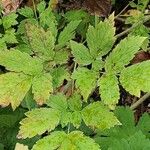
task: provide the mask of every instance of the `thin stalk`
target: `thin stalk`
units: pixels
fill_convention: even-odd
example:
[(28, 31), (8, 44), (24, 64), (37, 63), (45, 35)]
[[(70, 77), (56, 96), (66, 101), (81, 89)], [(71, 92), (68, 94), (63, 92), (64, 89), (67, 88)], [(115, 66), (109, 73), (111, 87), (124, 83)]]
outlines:
[(146, 93), (146, 94), (133, 104), (129, 107), (133, 110), (136, 109), (139, 105), (143, 103), (146, 99), (150, 97), (150, 93)]
[(137, 27), (138, 26), (150, 20), (150, 15), (147, 16), (142, 20), (138, 22), (133, 24), (131, 27), (124, 31), (116, 35), (116, 38), (119, 38), (126, 34), (127, 34)]
[(116, 35), (116, 38), (119, 38), (126, 34), (130, 32), (137, 27), (142, 24), (148, 21), (150, 21), (150, 15), (147, 16), (142, 20), (138, 22), (133, 24), (132, 27), (131, 27), (124, 31)]
[(38, 16), (37, 15), (35, 2), (36, 1), (32, 0), (33, 8), (36, 20), (38, 21)]

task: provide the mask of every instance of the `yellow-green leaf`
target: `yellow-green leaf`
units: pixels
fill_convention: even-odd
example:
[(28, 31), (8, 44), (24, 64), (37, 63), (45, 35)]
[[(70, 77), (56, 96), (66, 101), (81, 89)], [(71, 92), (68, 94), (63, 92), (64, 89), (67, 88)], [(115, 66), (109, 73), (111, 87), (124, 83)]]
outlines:
[(107, 72), (113, 71), (117, 73), (123, 70), (121, 69), (124, 69), (124, 66), (129, 64), (132, 59), (133, 59), (135, 54), (138, 52), (146, 38), (144, 37), (135, 36), (132, 36), (128, 37), (122, 40), (114, 49), (111, 54), (107, 57), (106, 61), (105, 68)]
[(95, 102), (93, 103), (92, 103), (85, 107), (82, 111), (82, 117), (86, 125), (92, 128), (97, 128), (102, 130), (107, 129), (108, 129), (115, 126), (116, 125), (120, 125), (120, 123), (116, 117), (115, 117), (113, 112), (109, 112), (111, 111), (101, 102)]
[(56, 131), (52, 133), (50, 133), (52, 134), (40, 140), (34, 145), (32, 150), (42, 150), (40, 149), (49, 150), (57, 150), (55, 149), (64, 150), (100, 150), (100, 148), (98, 144), (96, 143), (95, 142), (92, 138), (85, 136), (82, 132), (78, 131), (74, 131), (68, 134), (67, 134), (63, 131)]
[(97, 72), (95, 72), (86, 68), (79, 68), (78, 70), (73, 73), (72, 78), (76, 80), (75, 84), (76, 88), (78, 88), (85, 101), (87, 101), (87, 100), (89, 96), (92, 92), (95, 89), (98, 76)]
[(99, 86), (100, 95), (102, 100), (104, 103), (105, 104), (109, 106), (109, 108), (113, 109), (118, 102), (120, 95), (119, 90), (118, 81), (117, 77), (113, 74), (106, 74), (104, 75), (100, 78), (98, 82)]
[(35, 101), (40, 105), (41, 105), (46, 102), (49, 98), (50, 94), (51, 93), (53, 92), (52, 79), (51, 75), (48, 73), (43, 74), (38, 76), (35, 76), (32, 83), (32, 93), (33, 91)]
[(70, 43), (72, 51), (72, 53), (75, 58), (74, 58), (76, 63), (80, 64), (81, 65), (87, 65), (91, 63), (92, 63), (93, 59), (91, 55), (90, 54), (89, 49), (87, 48), (82, 44), (78, 43), (74, 41), (71, 41)]
[(35, 58), (32, 58), (29, 54), (20, 52), (19, 50), (5, 50), (7, 51), (2, 51), (0, 54), (0, 65), (5, 66), (7, 70), (18, 72), (22, 72), (26, 74), (32, 75), (36, 75), (40, 73), (41, 71), (42, 73), (43, 67), (42, 63), (39, 59)]
[(26, 30), (27, 36), (29, 40), (32, 50), (36, 53), (37, 53), (37, 55), (42, 57), (47, 60), (52, 60), (54, 56), (54, 49), (55, 43), (55, 39), (51, 31), (50, 30), (46, 31), (44, 31), (44, 29), (35, 25), (29, 24), (30, 23), (26, 24)]
[(28, 137), (29, 138), (31, 138), (37, 135), (41, 135), (42, 134), (46, 131), (51, 131), (59, 124), (60, 118), (60, 112), (51, 108), (40, 108), (38, 109), (33, 109), (33, 110), (28, 112), (25, 114), (27, 117), (23, 119), (20, 123), (21, 124), (18, 136), (18, 138), (22, 138), (24, 139)]
[(21, 102), (30, 88), (31, 87), (32, 79), (31, 77), (21, 73), (8, 73), (4, 74), (1, 74), (0, 77), (0, 105), (2, 105), (4, 107), (9, 105), (10, 103), (13, 109), (14, 109), (19, 106)]
[(129, 92), (133, 95), (138, 96), (136, 97), (140, 97), (140, 95), (141, 91), (146, 92), (150, 92), (150, 61), (144, 61), (144, 62), (136, 64), (126, 68), (121, 72), (120, 81), (123, 87)]
[(90, 50), (91, 55), (95, 58), (98, 56), (100, 56), (100, 57), (107, 54), (111, 49), (115, 41), (115, 29), (112, 24), (109, 20), (105, 20), (104, 22), (100, 22), (95, 28), (93, 26), (89, 26), (89, 28), (87, 32), (87, 36), (86, 34), (88, 46)]

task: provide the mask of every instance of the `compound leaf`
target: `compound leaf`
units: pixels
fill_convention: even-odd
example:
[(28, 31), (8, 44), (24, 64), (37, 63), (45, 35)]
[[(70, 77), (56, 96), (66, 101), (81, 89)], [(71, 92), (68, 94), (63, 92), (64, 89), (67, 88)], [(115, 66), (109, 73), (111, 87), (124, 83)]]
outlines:
[(36, 108), (38, 109), (34, 109), (24, 114), (27, 116), (27, 117), (23, 119), (20, 123), (21, 124), (18, 136), (18, 138), (22, 138), (24, 139), (28, 137), (29, 138), (31, 138), (37, 135), (41, 135), (42, 134), (46, 131), (48, 130), (49, 131), (53, 130), (59, 124), (60, 118), (60, 112), (57, 110), (50, 108)]
[(130, 62), (134, 57), (134, 56), (139, 50), (146, 38), (144, 37), (135, 36), (132, 36), (128, 37), (122, 40), (114, 49), (111, 54), (107, 57), (106, 62), (105, 68), (107, 72), (113, 71), (117, 73), (123, 70), (121, 69), (124, 69), (124, 66), (129, 64)]
[(60, 34), (58, 38), (58, 45), (56, 45), (60, 48), (64, 47), (68, 41), (69, 42), (72, 38), (73, 39), (75, 35), (75, 31), (81, 21), (75, 20), (77, 21), (72, 21), (69, 23), (68, 24)]
[(88, 69), (84, 68), (79, 68), (78, 70), (73, 73), (72, 78), (76, 80), (75, 86), (79, 89), (81, 94), (83, 97), (86, 102), (89, 96), (92, 92), (96, 86), (97, 79), (98, 77), (97, 73)]
[(102, 56), (107, 54), (111, 49), (115, 41), (115, 36), (114, 38), (115, 33), (115, 29), (112, 25), (108, 20), (103, 21), (105, 22), (101, 22), (94, 28), (93, 26), (89, 26), (89, 28), (87, 32), (87, 36), (86, 34), (88, 46), (90, 50), (91, 55), (95, 58), (98, 56)]
[(40, 73), (41, 71), (42, 73), (43, 67), (43, 66), (40, 60), (35, 58), (30, 57), (30, 55), (26, 53), (23, 53), (18, 50), (5, 50), (7, 51), (2, 51), (0, 54), (0, 65), (5, 66), (7, 70), (18, 72), (22, 72), (26, 74), (32, 75), (36, 75)]
[(120, 81), (123, 87), (132, 94), (138, 97), (140, 97), (140, 95), (141, 91), (146, 92), (150, 92), (150, 61), (144, 61), (144, 62), (137, 64), (131, 66), (126, 68), (121, 72)]
[(101, 98), (104, 103), (105, 104), (109, 106), (109, 107), (113, 109), (113, 108), (118, 102), (120, 96), (118, 84), (118, 80), (116, 76), (113, 74), (107, 74), (105, 75), (104, 75), (100, 78), (98, 83), (100, 87), (99, 86), (100, 95), (101, 93)]
[(29, 24), (30, 23), (26, 24), (26, 33), (30, 43), (32, 49), (36, 54), (37, 52), (37, 55), (42, 57), (47, 60), (48, 58), (48, 60), (52, 60), (54, 56), (54, 49), (55, 43), (55, 39), (51, 31), (49, 30), (48, 29), (45, 33), (44, 29), (35, 25)]
[(13, 73), (9, 72), (11, 73), (1, 74), (0, 77), (0, 105), (2, 105), (4, 107), (9, 105), (10, 103), (14, 111), (14, 108), (15, 110), (17, 106), (18, 107), (28, 91), (29, 91), (30, 87), (31, 87), (32, 79), (31, 77), (21, 73)]
[(40, 105), (41, 105), (46, 102), (49, 98), (50, 94), (51, 93), (53, 92), (52, 79), (51, 75), (47, 73), (37, 76), (35, 76), (32, 83), (32, 93), (33, 91), (35, 101)]
[(109, 110), (103, 103), (99, 102), (96, 102), (92, 103), (85, 107), (82, 111), (82, 116), (84, 121), (86, 125), (91, 127), (93, 128), (97, 128), (102, 130), (107, 129), (108, 129), (115, 126), (116, 125), (120, 125), (120, 123), (116, 117), (114, 116), (113, 112), (110, 112)]
[(94, 142), (94, 140), (84, 135), (82, 132), (78, 131), (74, 131), (68, 134), (62, 131), (55, 131), (50, 135), (40, 140), (34, 145), (32, 150), (42, 150), (40, 149), (49, 150), (51, 147), (51, 150), (54, 150), (59, 148), (59, 150), (65, 150), (63, 149), (70, 150), (76, 150), (78, 149), (83, 150), (87, 149), (92, 150), (100, 150), (100, 149), (99, 145)]
[(91, 63), (92, 63), (93, 59), (89, 52), (89, 50), (82, 44), (78, 43), (74, 41), (71, 41), (70, 43), (72, 51), (72, 53), (75, 58), (75, 60), (78, 64), (83, 65), (87, 65)]

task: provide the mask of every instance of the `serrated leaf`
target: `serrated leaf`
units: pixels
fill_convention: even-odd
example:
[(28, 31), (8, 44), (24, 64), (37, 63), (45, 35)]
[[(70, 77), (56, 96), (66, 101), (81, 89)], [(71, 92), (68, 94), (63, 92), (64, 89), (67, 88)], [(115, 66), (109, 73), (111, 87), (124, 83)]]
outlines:
[(44, 29), (35, 25), (30, 24), (26, 24), (26, 30), (27, 36), (29, 40), (32, 50), (36, 53), (37, 53), (38, 56), (42, 57), (47, 60), (52, 60), (54, 56), (54, 49), (55, 43), (55, 39), (51, 31), (49, 30), (45, 32)]
[(29, 138), (34, 137), (34, 136), (43, 134), (46, 131), (51, 131), (59, 124), (60, 116), (60, 112), (51, 108), (41, 108), (37, 109), (33, 109), (33, 110), (26, 113), (25, 114), (27, 117), (23, 119), (20, 123), (21, 124), (18, 136), (18, 138), (22, 138), (24, 139), (28, 137)]
[(7, 50), (6, 51), (2, 51), (0, 54), (0, 65), (5, 66), (7, 70), (18, 72), (22, 72), (26, 74), (32, 75), (36, 75), (40, 73), (41, 71), (42, 73), (43, 67), (42, 62), (38, 59), (30, 57), (30, 55), (26, 53), (23, 53), (18, 50), (10, 50), (12, 51)]
[(67, 100), (65, 96), (66, 95), (64, 95), (61, 93), (60, 93), (56, 95), (52, 95), (48, 98), (50, 99), (46, 102), (47, 105), (55, 109), (58, 109), (60, 111), (65, 111), (68, 107)]
[(76, 80), (75, 84), (76, 88), (77, 88), (81, 91), (80, 92), (84, 99), (84, 101), (88, 101), (87, 100), (89, 96), (92, 92), (95, 89), (98, 76), (97, 72), (91, 71), (93, 70), (89, 70), (86, 68), (79, 68), (77, 71), (73, 72), (72, 77), (75, 81)]
[(39, 18), (40, 16), (40, 25), (44, 28), (49, 28), (49, 29), (54, 37), (58, 36), (57, 35), (57, 23), (56, 18), (53, 13), (50, 7), (49, 7), (43, 11), (40, 15)]
[(18, 42), (15, 35), (15, 30), (13, 29), (7, 29), (5, 32), (3, 39), (4, 39), (6, 43), (11, 44), (13, 44), (18, 43)]
[(44, 1), (42, 1), (37, 4), (37, 9), (39, 13), (41, 13), (45, 10), (46, 4), (46, 2)]
[(59, 147), (63, 141), (67, 136), (65, 132), (61, 131), (56, 131), (50, 134), (50, 135), (45, 137), (37, 142), (33, 147), (32, 150), (42, 150), (40, 149), (49, 150), (51, 147), (51, 150), (55, 150), (55, 149), (59, 148)]
[(32, 91), (34, 95), (34, 100), (40, 105), (41, 105), (46, 102), (49, 98), (50, 94), (53, 92), (52, 79), (51, 75), (48, 73), (43, 74), (38, 76), (35, 76), (32, 83)]
[(55, 131), (50, 135), (38, 141), (34, 146), (32, 150), (39, 150), (43, 149), (45, 150), (49, 150), (50, 147), (51, 149), (52, 150), (58, 149), (61, 150), (76, 150), (78, 149), (83, 150), (87, 149), (88, 150), (100, 150), (100, 149), (99, 145), (94, 142), (94, 140), (84, 135), (83, 134), (82, 132), (78, 131), (74, 131), (68, 134), (67, 134), (63, 131)]
[(112, 144), (112, 145), (109, 146), (108, 150), (117, 150), (115, 149), (121, 150), (119, 149), (124, 150), (128, 150), (126, 149), (135, 150), (146, 150), (150, 149), (150, 141), (149, 139), (145, 139), (147, 138), (141, 133), (143, 132), (140, 131), (136, 133), (129, 138), (127, 139), (114, 140)]
[(18, 22), (16, 20), (18, 16), (18, 15), (14, 13), (11, 13), (8, 15), (3, 16), (2, 20), (3, 24), (3, 27), (6, 29), (10, 28), (12, 26), (17, 24)]
[(68, 100), (68, 105), (71, 111), (79, 111), (83, 108), (82, 107), (81, 95), (77, 94), (79, 93), (74, 93)]
[(58, 43), (57, 47), (60, 48), (64, 47), (68, 41), (69, 42), (72, 38), (73, 39), (75, 35), (75, 31), (81, 21), (75, 20), (77, 21), (72, 21), (69, 23), (67, 25), (60, 34), (58, 38)]
[(98, 72), (104, 68), (104, 66), (105, 62), (100, 59), (96, 59), (96, 60), (92, 62), (92, 69), (97, 72)]
[(80, 111), (76, 111), (71, 114), (70, 123), (72, 123), (74, 127), (79, 128), (81, 124), (82, 120), (82, 116)]
[(72, 53), (75, 58), (75, 62), (81, 65), (90, 65), (88, 64), (92, 63), (93, 59), (89, 52), (88, 48), (87, 48), (82, 44), (78, 43), (74, 41), (71, 41), (70, 43), (72, 51)]
[(121, 73), (120, 77), (120, 81), (123, 87), (133, 95), (138, 96), (136, 97), (140, 97), (140, 95), (141, 91), (146, 92), (150, 92), (150, 61), (144, 61), (144, 62), (137, 64), (131, 66), (124, 69)]
[(88, 13), (85, 11), (81, 9), (79, 10), (71, 10), (66, 12), (65, 17), (68, 21), (82, 20), (88, 17), (89, 17)]
[(113, 74), (106, 74), (104, 75), (100, 78), (98, 82), (100, 94), (101, 98), (104, 103), (105, 104), (109, 106), (109, 108), (113, 109), (118, 102), (120, 96), (118, 84), (119, 84), (118, 81), (117, 77)]
[(109, 20), (105, 20), (104, 22), (100, 22), (95, 28), (93, 26), (89, 26), (89, 28), (87, 32), (87, 36), (86, 34), (88, 46), (90, 50), (91, 55), (95, 58), (98, 56), (100, 57), (107, 54), (111, 49), (115, 41), (115, 36), (114, 38), (115, 33), (115, 29), (112, 25)]
[(70, 76), (68, 72), (65, 68), (61, 67), (56, 68), (52, 69), (51, 73), (53, 80), (53, 84), (54, 88), (61, 86), (63, 83), (64, 79), (69, 80)]
[(121, 69), (124, 69), (124, 66), (129, 64), (130, 62), (134, 57), (134, 56), (139, 50), (146, 38), (144, 37), (135, 36), (132, 36), (128, 37), (122, 40), (114, 49), (111, 54), (107, 57), (106, 61), (105, 68), (107, 72), (114, 71), (117, 73), (123, 70)]
[(23, 15), (25, 17), (29, 18), (33, 18), (34, 16), (34, 12), (32, 8), (25, 6), (25, 7), (18, 10), (19, 14)]
[(72, 114), (71, 112), (67, 111), (63, 111), (61, 114), (60, 123), (62, 127), (63, 128), (69, 124), (71, 120)]
[(15, 107), (18, 107), (25, 96), (26, 94), (29, 90), (31, 86), (32, 79), (31, 77), (21, 73), (8, 73), (4, 74), (1, 74), (0, 77), (0, 105), (2, 105), (4, 107), (8, 106), (10, 103), (13, 109), (13, 110), (17, 108)]
[(60, 64), (60, 65), (64, 64), (68, 62), (69, 56), (70, 54), (68, 53), (70, 52), (64, 49), (60, 49), (62, 50), (56, 51), (55, 52), (54, 60), (56, 64)]
[(109, 111), (109, 110), (103, 103), (99, 102), (95, 102), (93, 103), (92, 103), (85, 107), (82, 111), (82, 117), (86, 125), (91, 127), (93, 128), (97, 128), (102, 130), (107, 129), (108, 129), (115, 126), (116, 125), (120, 125), (120, 123), (116, 117), (115, 117), (114, 113)]

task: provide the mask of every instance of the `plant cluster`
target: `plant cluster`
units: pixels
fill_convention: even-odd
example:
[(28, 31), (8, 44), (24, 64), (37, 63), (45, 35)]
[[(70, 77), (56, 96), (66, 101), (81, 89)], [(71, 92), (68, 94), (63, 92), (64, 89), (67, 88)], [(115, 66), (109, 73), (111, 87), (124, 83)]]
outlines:
[[(150, 118), (147, 113), (143, 114), (136, 126), (134, 122), (134, 115), (130, 108), (117, 107), (120, 97), (120, 86), (132, 95), (140, 97), (142, 92), (150, 92), (150, 60), (132, 65), (131, 61), (134, 57), (136, 53), (148, 46), (149, 40), (148, 29), (142, 24), (141, 28), (144, 33), (137, 34), (138, 26), (126, 37), (120, 39), (116, 32), (114, 18), (114, 14), (112, 14), (106, 19), (102, 21), (97, 17), (94, 18), (82, 10), (75, 10), (69, 11), (64, 14), (58, 14), (51, 9), (51, 5), (47, 6), (43, 0), (37, 5), (36, 10), (26, 7), (19, 9), (16, 13), (13, 12), (8, 15), (1, 15), (0, 24), (0, 65), (4, 67), (0, 75), (0, 104), (3, 108), (11, 104), (12, 110), (2, 109), (0, 115), (0, 131), (4, 130), (0, 138), (7, 143), (7, 137), (3, 138), (4, 135), (10, 136), (10, 132), (15, 128), (14, 135), (17, 134), (18, 142), (26, 144), (34, 150), (53, 150), (57, 149), (64, 150), (101, 150), (125, 150), (129, 149), (133, 150), (137, 149), (142, 150), (146, 150), (150, 149), (150, 137), (149, 133), (150, 129)], [(137, 6), (132, 3), (132, 7), (137, 7), (142, 15), (143, 9), (141, 3)], [(132, 24), (138, 23), (134, 19), (129, 18), (127, 23)], [(99, 94), (97, 101), (92, 95), (95, 90)], [(25, 145), (17, 145), (21, 148), (28, 149)], [(4, 129), (12, 127), (6, 132)], [(14, 127), (19, 126), (19, 131)], [(3, 149), (3, 141), (0, 145)], [(20, 139), (28, 139), (26, 140), (18, 140)]]

